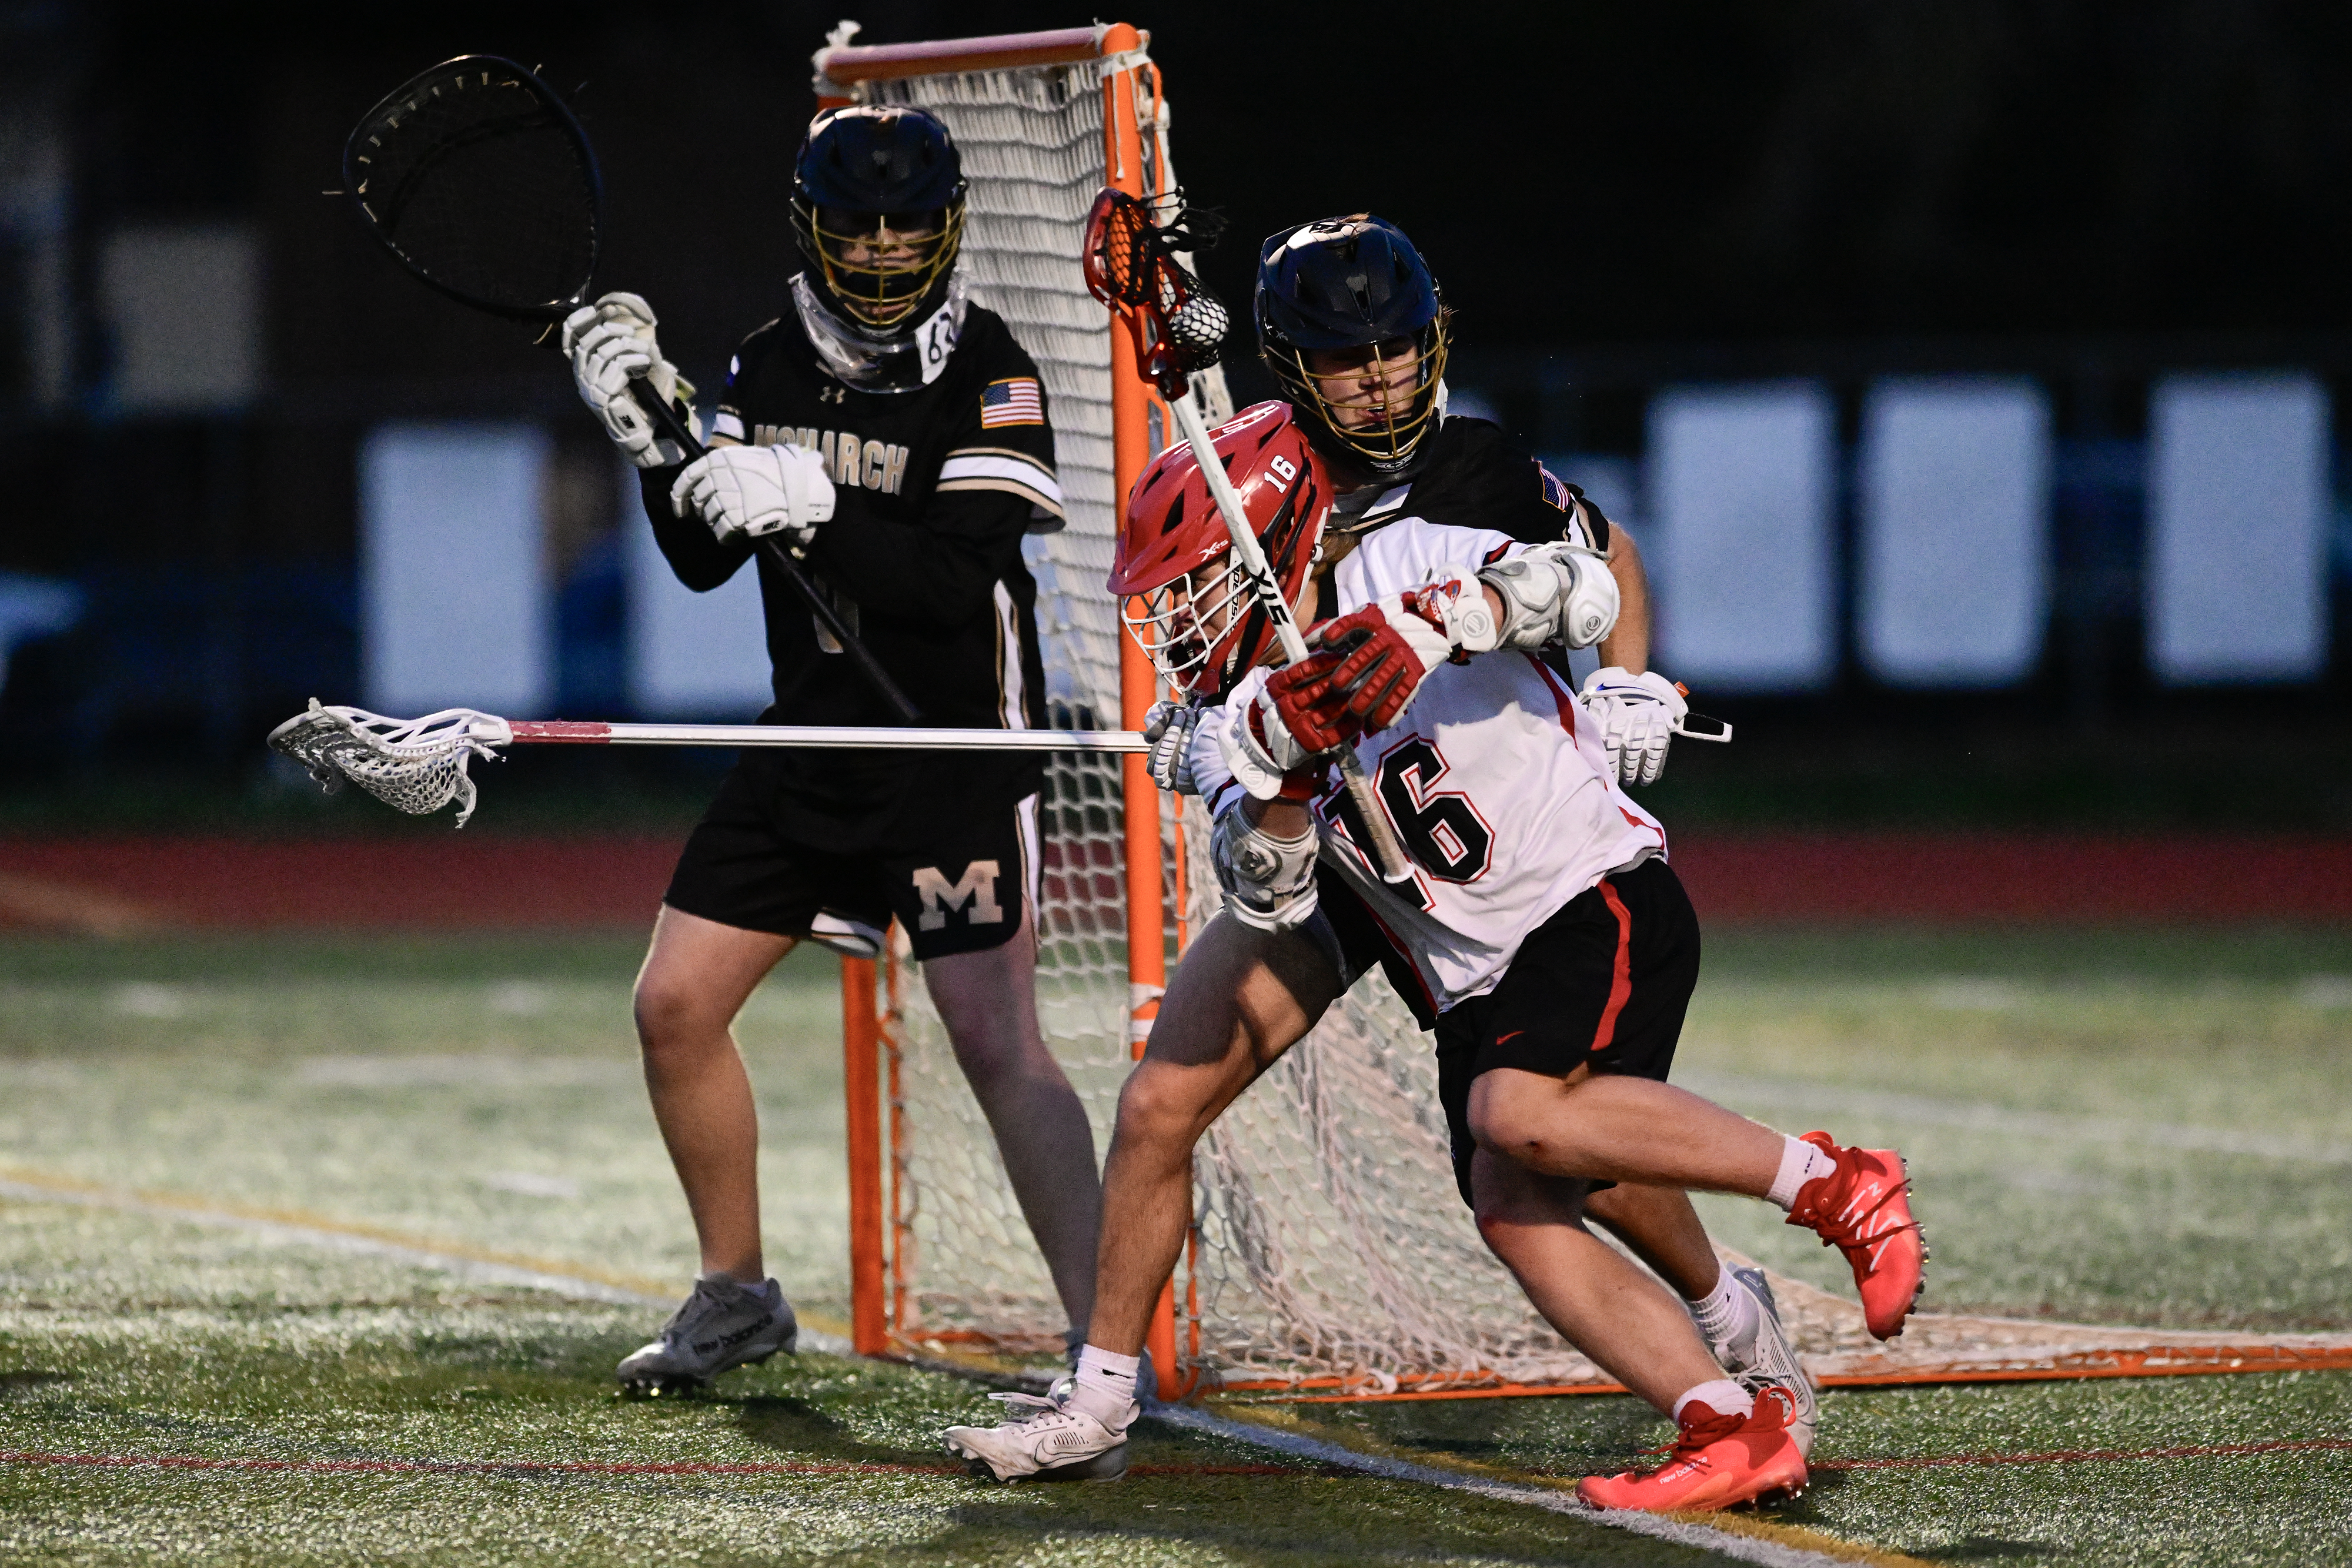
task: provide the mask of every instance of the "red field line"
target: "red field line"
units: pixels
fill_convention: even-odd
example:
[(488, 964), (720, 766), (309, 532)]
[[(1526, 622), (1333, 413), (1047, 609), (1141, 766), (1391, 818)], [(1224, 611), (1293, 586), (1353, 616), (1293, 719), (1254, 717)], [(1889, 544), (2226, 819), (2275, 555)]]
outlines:
[(1811, 1461), (1808, 1468), (1813, 1470), (1838, 1470), (2124, 1461), (2168, 1458), (2243, 1456), (2278, 1452), (2352, 1450), (2352, 1438), (2318, 1438), (2211, 1445), (2195, 1445), (2147, 1449), (2081, 1449), (2006, 1454), (1987, 1454)]
[[(377, 1459), (280, 1459), (169, 1455), (71, 1454), (18, 1450), (0, 1452), (0, 1464), (37, 1465), (101, 1469), (152, 1469), (340, 1474), (449, 1474), (528, 1477), (536, 1476), (824, 1476), (882, 1474), (961, 1476), (969, 1472), (961, 1465), (841, 1461), (707, 1462), (488, 1461)], [(1150, 1464), (1130, 1466), (1128, 1474), (1142, 1476), (1283, 1476), (1323, 1473), (1317, 1468), (1271, 1464), (1195, 1465)]]

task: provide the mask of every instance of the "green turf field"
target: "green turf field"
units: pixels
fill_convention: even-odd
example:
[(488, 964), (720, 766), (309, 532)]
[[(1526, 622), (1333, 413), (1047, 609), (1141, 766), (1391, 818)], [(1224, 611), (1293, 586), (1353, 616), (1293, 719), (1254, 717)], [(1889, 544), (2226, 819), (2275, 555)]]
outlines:
[[(1146, 1427), (1129, 1483), (1103, 1488), (987, 1489), (946, 1468), (935, 1430), (985, 1408), (980, 1390), (948, 1377), (813, 1354), (731, 1375), (709, 1400), (626, 1404), (608, 1396), (610, 1364), (658, 1322), (658, 1310), (524, 1289), (494, 1268), (446, 1272), (372, 1248), (382, 1232), (677, 1291), (694, 1265), (684, 1214), (638, 1089), (625, 1009), (635, 939), (236, 940), (99, 944), (15, 940), (0, 950), (0, 1557), (24, 1562), (1671, 1563), (1711, 1554), (1501, 1500), (1325, 1469), (1226, 1439)], [(1753, 1114), (1905, 1146), (1935, 1246), (1929, 1307), (2244, 1332), (2352, 1328), (2352, 934), (2250, 932), (1991, 936), (1716, 933), (1677, 1075)], [(1809, 1497), (1777, 1519), (1808, 1537), (1953, 1563), (2352, 1562), (2352, 1375), (2302, 1375), (1829, 1394)], [(763, 1101), (771, 1265), (805, 1308), (844, 1308), (844, 1189), (833, 972), (797, 959), (755, 1001), (740, 1030)], [(1557, 1478), (1624, 1462), (1665, 1429), (1627, 1399), (1308, 1406), (1310, 1429), (1363, 1448)], [(1840, 1288), (1843, 1265), (1758, 1206), (1708, 1200), (1719, 1235), (1789, 1274)], [(167, 1199), (317, 1228), (200, 1223)], [(162, 1196), (130, 1208), (72, 1186)]]

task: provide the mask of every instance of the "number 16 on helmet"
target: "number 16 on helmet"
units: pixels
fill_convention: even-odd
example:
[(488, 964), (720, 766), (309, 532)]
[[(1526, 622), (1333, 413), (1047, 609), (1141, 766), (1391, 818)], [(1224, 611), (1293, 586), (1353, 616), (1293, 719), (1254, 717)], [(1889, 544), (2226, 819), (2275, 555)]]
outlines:
[[(1192, 696), (1213, 701), (1277, 646), (1274, 626), (1254, 597), (1225, 524), (1189, 444), (1177, 444), (1161, 452), (1137, 481), (1129, 502), (1108, 587), (1121, 600), (1124, 622), (1166, 681)], [(1333, 490), (1320, 457), (1294, 421), (1290, 404), (1274, 401), (1255, 404), (1209, 434), (1286, 602), (1298, 611), (1330, 510)]]

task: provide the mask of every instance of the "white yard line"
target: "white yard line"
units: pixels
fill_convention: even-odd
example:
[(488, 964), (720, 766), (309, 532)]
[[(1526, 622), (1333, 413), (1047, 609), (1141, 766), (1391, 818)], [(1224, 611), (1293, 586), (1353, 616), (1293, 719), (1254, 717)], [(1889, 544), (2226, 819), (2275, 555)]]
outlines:
[(1197, 1406), (1162, 1404), (1150, 1409), (1150, 1418), (1179, 1428), (1213, 1435), (1297, 1458), (1391, 1479), (1408, 1480), (1545, 1510), (1588, 1522), (1773, 1568), (1846, 1568), (1853, 1560), (1638, 1511), (1595, 1510), (1568, 1491), (1492, 1480), (1386, 1457), (1362, 1453), (1336, 1443), (1225, 1417)]

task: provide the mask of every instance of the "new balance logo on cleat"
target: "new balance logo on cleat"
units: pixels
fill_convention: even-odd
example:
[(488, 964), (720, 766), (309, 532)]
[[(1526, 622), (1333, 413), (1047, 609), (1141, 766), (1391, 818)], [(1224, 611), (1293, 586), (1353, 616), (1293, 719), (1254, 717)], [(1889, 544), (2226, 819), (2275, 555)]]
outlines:
[(1806, 1184), (1797, 1194), (1786, 1223), (1815, 1230), (1826, 1245), (1837, 1245), (1852, 1268), (1870, 1333), (1882, 1341), (1896, 1337), (1922, 1291), (1928, 1249), (1909, 1207), (1907, 1165), (1895, 1151), (1840, 1147), (1824, 1132), (1804, 1134), (1801, 1141), (1814, 1145), (1836, 1161), (1836, 1170)]
[(764, 1362), (778, 1353), (792, 1354), (797, 1343), (797, 1319), (772, 1280), (750, 1288), (724, 1276), (713, 1275), (698, 1280), (695, 1291), (673, 1315), (657, 1338), (624, 1359), (615, 1371), (625, 1394), (648, 1396), (691, 1391), (734, 1367)]

